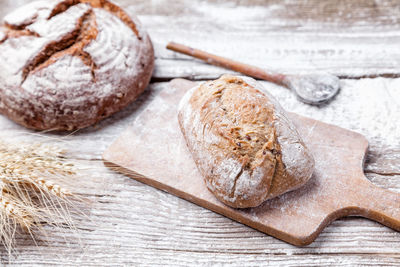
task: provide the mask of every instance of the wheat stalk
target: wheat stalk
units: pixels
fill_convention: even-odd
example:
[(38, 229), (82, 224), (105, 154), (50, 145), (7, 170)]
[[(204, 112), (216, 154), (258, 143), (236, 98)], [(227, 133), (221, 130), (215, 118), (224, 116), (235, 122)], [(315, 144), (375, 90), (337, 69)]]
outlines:
[(64, 151), (55, 146), (40, 144), (17, 144), (5, 143), (0, 141), (0, 241), (10, 254), (12, 247), (15, 233), (20, 229), (30, 233), (33, 237), (33, 232), (40, 229), (40, 225), (44, 223), (56, 225), (63, 224), (72, 227), (68, 206), (69, 201), (68, 197), (72, 196), (71, 192), (56, 183), (55, 180), (68, 177), (75, 174), (74, 166), (64, 158)]

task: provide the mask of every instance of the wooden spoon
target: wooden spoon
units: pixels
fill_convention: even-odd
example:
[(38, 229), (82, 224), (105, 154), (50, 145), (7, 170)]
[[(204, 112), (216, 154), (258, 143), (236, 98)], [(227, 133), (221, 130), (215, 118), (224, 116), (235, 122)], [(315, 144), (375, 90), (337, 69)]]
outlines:
[(210, 64), (230, 69), (252, 77), (272, 82), (286, 87), (294, 91), (298, 98), (305, 103), (314, 105), (318, 105), (328, 101), (334, 97), (338, 92), (340, 88), (340, 82), (339, 78), (333, 75), (327, 74), (290, 75), (281, 74), (267, 71), (263, 69), (215, 55), (174, 42), (170, 42), (167, 46), (168, 49), (200, 59)]

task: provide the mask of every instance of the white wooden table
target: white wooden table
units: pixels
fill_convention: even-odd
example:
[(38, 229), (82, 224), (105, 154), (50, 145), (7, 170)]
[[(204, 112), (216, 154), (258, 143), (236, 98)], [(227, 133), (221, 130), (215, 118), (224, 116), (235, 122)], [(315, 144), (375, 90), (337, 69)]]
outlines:
[[(93, 201), (87, 205), (88, 218), (75, 217), (77, 232), (48, 229), (50, 234), (39, 241), (39, 247), (27, 236), (18, 237), (15, 255), (10, 258), (1, 249), (1, 260), (16, 265), (48, 264), (55, 265), (164, 265), (180, 266), (217, 265), (256, 266), (263, 265), (318, 266), (327, 264), (342, 266), (371, 265), (400, 265), (400, 234), (377, 223), (355, 217), (343, 218), (329, 225), (311, 245), (301, 248), (290, 245), (183, 200), (145, 185), (107, 169), (102, 163), (101, 154), (132, 121), (160, 90), (164, 89), (170, 79), (178, 77), (200, 80), (215, 78), (228, 71), (165, 50), (166, 43), (172, 40), (252, 64), (289, 73), (327, 71), (342, 77), (342, 89), (339, 95), (327, 106), (313, 107), (301, 103), (286, 89), (274, 85), (272, 92), (288, 110), (362, 133), (371, 143), (364, 169), (368, 178), (377, 185), (400, 193), (400, 77), (400, 3), (396, 1), (320, 1), (316, 0), (292, 1), (267, 0), (235, 1), (143, 0), (137, 1), (121, 0), (117, 2), (129, 12), (137, 14), (151, 35), (156, 50), (156, 66), (151, 85), (139, 101), (95, 126), (69, 135), (65, 133), (46, 133), (42, 137), (13, 123), (4, 117), (0, 117), (0, 137), (8, 141), (38, 141), (55, 142), (52, 138), (61, 139), (82, 168), (79, 179), (71, 190)], [(29, 1), (25, 0), (0, 0), (0, 18), (13, 8)]]

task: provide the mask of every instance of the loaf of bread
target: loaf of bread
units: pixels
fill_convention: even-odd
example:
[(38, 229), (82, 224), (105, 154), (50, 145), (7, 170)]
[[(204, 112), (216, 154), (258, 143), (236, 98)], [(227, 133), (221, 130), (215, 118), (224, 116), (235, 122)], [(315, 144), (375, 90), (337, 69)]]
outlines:
[(106, 0), (46, 0), (29, 3), (4, 17), (4, 23), (0, 28), (0, 112), (4, 114), (16, 122), (30, 128), (42, 130), (71, 130), (86, 127), (118, 111), (133, 101), (144, 91), (150, 80), (154, 63), (153, 47), (147, 34), (142, 28), (137, 18), (130, 16), (116, 5)]
[(308, 181), (313, 173), (314, 159), (306, 147), (293, 124), (287, 117), (284, 111), (273, 97), (260, 86), (255, 80), (246, 77), (242, 78), (228, 75), (224, 75), (217, 80), (204, 83), (188, 91), (180, 102), (178, 117), (180, 127), (193, 158), (209, 189), (220, 201), (234, 208), (245, 208), (258, 206), (264, 201), (300, 187)]

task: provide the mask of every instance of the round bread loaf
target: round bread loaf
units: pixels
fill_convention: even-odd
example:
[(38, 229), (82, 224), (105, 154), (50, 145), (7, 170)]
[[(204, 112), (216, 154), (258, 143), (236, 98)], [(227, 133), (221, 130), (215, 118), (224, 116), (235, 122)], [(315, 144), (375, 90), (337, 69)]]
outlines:
[(42, 130), (71, 130), (86, 127), (120, 110), (138, 97), (148, 85), (154, 66), (154, 54), (151, 42), (147, 34), (141, 27), (137, 18), (128, 16), (121, 8), (105, 0), (62, 0), (54, 1), (47, 0), (29, 3), (4, 17), (4, 24), (0, 29), (0, 112), (4, 114), (16, 122), (30, 128)]
[(258, 206), (266, 200), (298, 188), (306, 183), (311, 177), (314, 167), (314, 159), (302, 140), (293, 124), (286, 116), (285, 112), (271, 95), (267, 92), (253, 79), (224, 75), (218, 80), (207, 82), (188, 91), (180, 103), (178, 117), (180, 126), (188, 147), (200, 172), (205, 179), (207, 187), (220, 201), (234, 208), (245, 208)]

